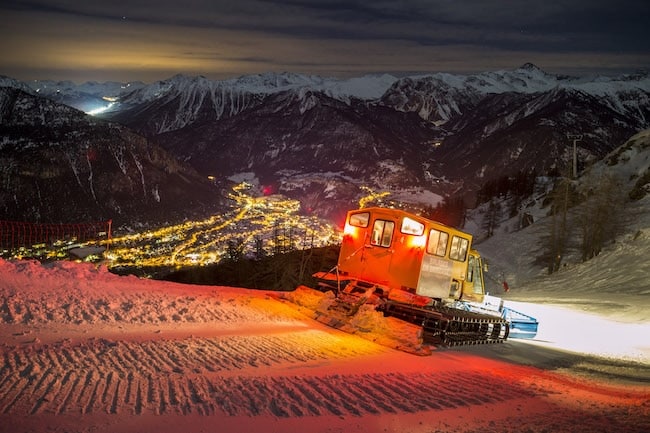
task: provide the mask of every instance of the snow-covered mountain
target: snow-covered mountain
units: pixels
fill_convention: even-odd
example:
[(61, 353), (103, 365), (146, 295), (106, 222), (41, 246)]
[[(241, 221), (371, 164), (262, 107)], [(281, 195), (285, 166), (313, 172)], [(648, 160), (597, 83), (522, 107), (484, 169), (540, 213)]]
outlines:
[[(539, 174), (563, 172), (570, 163), (573, 143), (568, 135), (576, 136), (580, 169), (600, 159), (637, 132), (650, 127), (650, 78), (647, 73), (614, 77), (572, 77), (549, 74), (529, 63), (519, 68), (472, 75), (432, 74), (399, 78), (388, 75), (376, 75), (343, 80), (289, 73), (268, 73), (218, 81), (180, 75), (148, 85), (134, 84), (124, 88), (107, 84), (102, 99), (106, 111), (101, 116), (127, 126), (156, 141), (180, 160), (188, 163), (201, 173), (225, 179), (246, 173), (284, 194), (310, 202), (327, 215), (335, 208), (348, 208), (361, 196), (360, 186), (389, 191), (402, 198), (424, 201), (421, 197), (460, 195), (473, 207), (475, 194), (488, 181), (522, 172)], [(59, 86), (58, 98), (96, 92), (101, 86), (88, 84), (81, 86)], [(39, 94), (57, 86), (40, 86)]]
[(104, 115), (109, 118), (135, 125), (148, 134), (161, 134), (204, 122), (216, 121), (238, 115), (245, 110), (264, 103), (265, 98), (278, 93), (291, 92), (302, 94), (309, 91), (322, 93), (334, 99), (348, 103), (354, 99), (374, 100), (382, 95), (396, 79), (390, 75), (370, 76), (345, 80), (288, 73), (267, 73), (220, 81), (214, 81), (201, 76), (192, 77), (180, 75), (122, 94)]
[[(588, 95), (598, 99), (613, 111), (625, 117), (630, 117), (641, 123), (648, 122), (648, 94), (650, 90), (650, 76), (646, 73), (613, 77), (573, 77), (548, 74), (532, 64), (527, 64), (515, 70), (491, 72), (466, 76), (441, 73), (402, 79), (395, 83), (382, 97), (383, 103), (405, 111), (416, 111), (425, 119), (443, 124), (474, 109), (479, 102), (494, 95), (514, 94), (523, 95), (557, 94), (564, 90), (567, 93)], [(535, 112), (542, 106), (530, 106), (521, 114), (528, 115)]]
[(116, 224), (158, 222), (184, 218), (202, 208), (212, 207), (219, 202), (219, 191), (203, 177), (168, 154), (154, 143), (124, 126), (92, 117), (74, 108), (10, 87), (0, 87), (0, 219), (43, 222), (114, 220)]
[(210, 80), (202, 76), (193, 76), (179, 75), (147, 85), (139, 81), (126, 83), (114, 82), (87, 82), (80, 84), (69, 81), (35, 80), (24, 82), (0, 75), (0, 87), (12, 87), (65, 104), (86, 112), (99, 113), (104, 111), (115, 112), (122, 112), (150, 103), (164, 104), (179, 97), (180, 102), (174, 111), (181, 112), (185, 111), (191, 115), (182, 115), (170, 124), (162, 124), (157, 132), (163, 132), (171, 128), (179, 128), (187, 125), (192, 119), (191, 113), (198, 111), (203, 103), (211, 103), (217, 116), (232, 114), (247, 106), (240, 100), (247, 95), (265, 95), (293, 89), (305, 88), (320, 91), (330, 96), (341, 100), (358, 99), (378, 99), (398, 78), (387, 74), (358, 77), (347, 79), (328, 78), (284, 72), (248, 75), (226, 80)]
[[(589, 297), (594, 293), (613, 299), (618, 292), (638, 296), (640, 300), (650, 292), (647, 277), (650, 273), (650, 261), (645, 260), (650, 248), (650, 129), (636, 134), (589, 168), (578, 178), (571, 182), (575, 190), (587, 198), (569, 211), (568, 248), (563, 259), (563, 266), (559, 271), (549, 276), (545, 264), (538, 261), (544, 238), (548, 236), (552, 222), (550, 205), (544, 192), (534, 195), (521, 205), (520, 213), (513, 217), (503, 216), (495, 235), (481, 242), (484, 233), (480, 223), (484, 217), (485, 207), (471, 211), (470, 223), (466, 229), (474, 233), (479, 242), (477, 248), (490, 264), (488, 285), (491, 292), (501, 293), (501, 282), (507, 281), (511, 287), (526, 287), (537, 296), (551, 300), (554, 292), (570, 291)], [(581, 215), (591, 220), (601, 219), (609, 224), (605, 231), (612, 236), (597, 256), (585, 262), (578, 250), (584, 221), (580, 221)], [(610, 209), (610, 215), (602, 216), (592, 211), (589, 197), (606, 200), (604, 209)], [(522, 229), (521, 217), (524, 212), (529, 216), (531, 224)], [(598, 192), (613, 185), (614, 189), (604, 195)], [(612, 314), (625, 313), (612, 309)]]
[(111, 105), (120, 94), (127, 93), (144, 86), (144, 83), (140, 82), (121, 83), (117, 82), (86, 82), (79, 85), (69, 81), (35, 80), (24, 83), (4, 76), (0, 76), (0, 87), (10, 87), (19, 88), (24, 91), (31, 94), (41, 96), (52, 100), (78, 109), (85, 112), (96, 112), (105, 110)]
[[(581, 166), (598, 160), (638, 131), (650, 127), (650, 79), (647, 74), (625, 76), (581, 78), (551, 75), (529, 63), (513, 71), (499, 71), (467, 76), (440, 73), (399, 79), (389, 76), (371, 76), (344, 81), (292, 74), (267, 74), (222, 81), (180, 76), (144, 87), (122, 97), (106, 116), (129, 125), (147, 136), (159, 138), (165, 148), (206, 174), (252, 172), (267, 180), (287, 187), (282, 192), (292, 194), (296, 178), (307, 179), (330, 173), (379, 189), (401, 190), (416, 185), (442, 196), (459, 191), (471, 200), (475, 191), (490, 179), (523, 171), (541, 173), (563, 170), (570, 159), (571, 143), (566, 134), (579, 135), (578, 150)], [(354, 189), (354, 182), (329, 183), (325, 189)], [(309, 182), (302, 190), (323, 188), (321, 182)], [(386, 166), (393, 175), (386, 176)]]
[(353, 98), (373, 102), (381, 98), (381, 103), (401, 111), (416, 112), (425, 120), (443, 123), (458, 115), (467, 114), (465, 109), (473, 109), (476, 103), (488, 96), (508, 93), (523, 94), (538, 94), (560, 89), (570, 89), (607, 100), (609, 107), (625, 116), (633, 116), (642, 121), (646, 121), (647, 94), (650, 90), (650, 79), (647, 74), (626, 75), (615, 77), (573, 77), (548, 74), (530, 63), (514, 70), (489, 72), (473, 75), (456, 75), (440, 73), (403, 78), (399, 79), (390, 75), (372, 75), (344, 80), (288, 73), (270, 73), (246, 76), (228, 80), (214, 81), (201, 76), (193, 77), (180, 75), (126, 92), (122, 92), (110, 112), (129, 111), (144, 104), (178, 99), (175, 110), (179, 115), (172, 126), (163, 123), (157, 134), (190, 125), (196, 119), (186, 114), (201, 111), (201, 105), (210, 100), (215, 108), (214, 112), (217, 119), (223, 116), (236, 114), (249, 105), (240, 101), (252, 95), (263, 96), (286, 91), (300, 91), (306, 89), (318, 92), (347, 103)]

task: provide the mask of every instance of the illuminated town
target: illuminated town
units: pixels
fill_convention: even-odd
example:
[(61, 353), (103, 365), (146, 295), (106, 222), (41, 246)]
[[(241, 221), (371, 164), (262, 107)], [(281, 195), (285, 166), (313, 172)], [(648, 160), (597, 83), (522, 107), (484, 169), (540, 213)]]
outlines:
[[(0, 250), (0, 256), (12, 258), (34, 258), (48, 261), (52, 260), (71, 259), (104, 262), (109, 268), (177, 268), (214, 264), (228, 258), (257, 257), (282, 253), (297, 249), (306, 249), (338, 244), (341, 240), (341, 229), (330, 222), (315, 216), (300, 215), (300, 202), (281, 195), (255, 195), (255, 188), (249, 183), (243, 182), (234, 186), (228, 196), (229, 208), (226, 212), (198, 221), (188, 221), (178, 224), (125, 235), (110, 235), (110, 229), (99, 228), (95, 237), (82, 239), (73, 235), (55, 237), (38, 243), (26, 243), (18, 248)], [(371, 205), (400, 206), (395, 203), (383, 201), (389, 192), (378, 192), (362, 185), (363, 196), (359, 198), (358, 207), (363, 208)]]
[(302, 249), (335, 244), (340, 241), (339, 230), (331, 224), (316, 217), (299, 215), (300, 202), (278, 195), (254, 197), (251, 193), (251, 185), (244, 182), (235, 186), (229, 196), (231, 203), (231, 210), (223, 215), (216, 215), (201, 221), (191, 221), (150, 231), (112, 238), (109, 249), (104, 255), (109, 261), (109, 266), (117, 265), (131, 267), (176, 267), (205, 265), (219, 262), (227, 256), (232, 248), (238, 248), (245, 257), (259, 254), (261, 248), (266, 253), (283, 252), (293, 249)]

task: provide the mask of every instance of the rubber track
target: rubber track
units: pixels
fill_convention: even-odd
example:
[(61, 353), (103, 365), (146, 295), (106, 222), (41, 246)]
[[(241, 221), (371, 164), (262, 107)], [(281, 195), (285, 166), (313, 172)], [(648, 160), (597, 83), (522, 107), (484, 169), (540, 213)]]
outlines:
[(477, 344), (500, 343), (506, 341), (509, 333), (509, 326), (506, 320), (499, 317), (443, 307), (432, 307), (422, 308), (388, 301), (380, 307), (385, 315), (395, 317), (422, 327), (424, 332), (424, 342), (438, 346), (455, 346)]

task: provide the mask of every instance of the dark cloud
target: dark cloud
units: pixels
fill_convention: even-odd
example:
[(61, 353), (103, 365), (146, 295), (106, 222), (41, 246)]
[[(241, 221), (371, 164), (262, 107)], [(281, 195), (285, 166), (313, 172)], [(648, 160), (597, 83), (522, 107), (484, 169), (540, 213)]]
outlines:
[(156, 80), (169, 71), (221, 77), (293, 68), (297, 72), (347, 75), (380, 72), (402, 73), (443, 71), (471, 72), (514, 67), (530, 61), (552, 72), (617, 70), (623, 72), (650, 67), (650, 25), (650, 2), (633, 0), (586, 0), (545, 2), (517, 0), (270, 0), (183, 0), (89, 2), (78, 0), (9, 0), (0, 4), (4, 22), (0, 32), (0, 73), (22, 75), (61, 70), (86, 71), (92, 79), (132, 73), (140, 76), (131, 79)]

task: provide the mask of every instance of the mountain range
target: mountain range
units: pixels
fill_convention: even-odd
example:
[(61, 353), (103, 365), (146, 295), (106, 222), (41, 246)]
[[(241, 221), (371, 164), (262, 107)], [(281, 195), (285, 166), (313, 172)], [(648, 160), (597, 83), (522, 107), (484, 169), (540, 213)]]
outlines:
[(34, 95), (14, 87), (0, 87), (0, 219), (34, 222), (87, 222), (114, 219), (116, 224), (135, 223), (157, 223), (184, 218), (201, 210), (207, 211), (220, 202), (220, 192), (214, 185), (190, 167), (182, 163), (146, 138), (119, 124), (98, 119), (74, 108)]
[[(60, 107), (57, 116), (78, 119), (60, 125), (34, 117), (33, 124), (60, 138), (61, 128), (74, 129), (84, 137), (81, 141), (68, 132), (62, 150), (75, 146), (99, 148), (113, 164), (110, 173), (126, 176), (108, 145), (121, 140), (123, 134), (164, 156), (155, 160), (166, 162), (156, 169), (169, 172), (168, 163), (182, 170), (189, 182), (168, 181), (180, 194), (197, 197), (186, 204), (187, 211), (212, 200), (209, 175), (220, 183), (244, 178), (271, 190), (300, 200), (305, 210), (332, 218), (351, 208), (366, 191), (389, 191), (397, 201), (434, 205), (447, 197), (462, 197), (468, 206), (474, 206), (477, 191), (487, 182), (505, 176), (568, 173), (574, 142), (581, 167), (599, 160), (638, 131), (650, 128), (650, 77), (645, 72), (614, 77), (574, 77), (549, 74), (529, 63), (517, 69), (472, 75), (432, 74), (399, 78), (389, 75), (375, 75), (344, 80), (288, 73), (251, 75), (222, 81), (179, 75), (151, 84), (137, 83), (84, 83), (37, 81), (25, 83), (5, 77), (0, 79), (2, 113), (0, 159), (13, 157), (24, 148), (49, 149), (30, 159), (33, 172), (51, 158), (54, 141), (20, 132), (21, 115), (8, 116), (7, 108), (18, 94), (35, 106)], [(67, 182), (84, 191), (89, 208), (96, 207), (98, 190), (113, 196), (109, 183), (89, 186), (88, 173), (77, 175), (69, 157), (61, 156), (60, 170), (67, 172)], [(147, 220), (136, 207), (130, 208), (128, 195), (141, 190), (144, 198), (154, 185), (139, 186), (136, 162), (131, 190), (119, 189), (125, 195), (118, 206), (125, 218)], [(22, 219), (46, 218), (42, 202), (23, 207)], [(202, 185), (210, 199), (202, 200), (196, 185)], [(16, 176), (14, 171), (3, 174), (3, 185)], [(10, 190), (2, 189), (6, 197), (16, 196), (15, 184)], [(102, 212), (108, 214), (117, 207), (107, 206)], [(20, 187), (35, 190), (34, 182)], [(93, 118), (82, 111), (96, 113)]]

